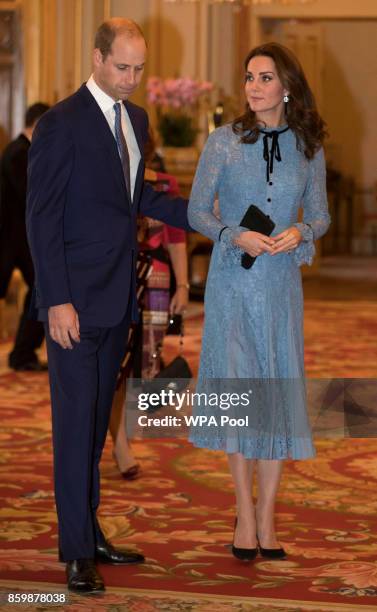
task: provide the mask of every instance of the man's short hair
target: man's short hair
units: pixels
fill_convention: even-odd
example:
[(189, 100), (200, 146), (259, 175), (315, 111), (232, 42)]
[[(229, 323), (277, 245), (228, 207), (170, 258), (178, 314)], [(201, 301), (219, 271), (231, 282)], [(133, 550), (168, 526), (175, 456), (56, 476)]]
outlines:
[(37, 102), (27, 108), (25, 115), (25, 126), (29, 128), (33, 126), (36, 122), (45, 112), (49, 110), (50, 106), (46, 104), (41, 102)]
[(104, 61), (108, 55), (111, 54), (112, 46), (115, 37), (119, 35), (123, 35), (129, 38), (140, 37), (145, 40), (144, 35), (139, 25), (131, 19), (121, 18), (113, 18), (106, 21), (99, 26), (95, 38), (94, 48), (100, 50)]

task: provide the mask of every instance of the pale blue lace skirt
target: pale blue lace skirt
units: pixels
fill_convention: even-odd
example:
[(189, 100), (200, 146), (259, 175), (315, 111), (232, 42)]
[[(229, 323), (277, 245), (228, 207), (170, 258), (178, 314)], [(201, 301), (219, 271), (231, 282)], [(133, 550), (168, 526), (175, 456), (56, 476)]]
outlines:
[[(213, 250), (205, 297), (205, 319), (197, 393), (216, 394), (224, 399), (231, 393), (235, 394), (233, 405), (226, 408), (212, 398), (211, 405), (204, 405), (203, 395), (194, 405), (192, 414), (208, 417), (190, 429), (190, 440), (197, 447), (223, 450), (228, 453), (241, 452), (246, 458), (273, 459), (295, 458), (300, 460), (315, 455), (307, 414), (303, 355), (303, 301), (300, 269), (291, 255), (260, 256), (250, 270), (244, 270), (237, 259), (240, 253), (232, 259), (223, 257), (218, 243)], [(237, 395), (250, 392), (250, 400), (247, 405), (237, 405)]]

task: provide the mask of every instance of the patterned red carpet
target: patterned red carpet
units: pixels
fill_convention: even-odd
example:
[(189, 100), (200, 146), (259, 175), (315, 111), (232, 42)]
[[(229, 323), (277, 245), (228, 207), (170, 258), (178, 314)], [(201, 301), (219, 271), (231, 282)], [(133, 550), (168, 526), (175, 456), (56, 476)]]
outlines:
[[(0, 407), (3, 425), (0, 436), (0, 514), (1, 520), (0, 585), (3, 596), (1, 610), (16, 610), (16, 605), (7, 605), (5, 593), (65, 594), (67, 604), (52, 609), (150, 612), (157, 610), (243, 611), (300, 610), (322, 611), (377, 610), (377, 439), (316, 440), (318, 457), (311, 461), (287, 462), (278, 503), (278, 536), (289, 554), (287, 561), (270, 562), (259, 559), (247, 566), (233, 559), (229, 551), (234, 513), (232, 487), (225, 457), (220, 453), (194, 449), (182, 440), (159, 440), (135, 441), (134, 448), (143, 469), (143, 477), (129, 484), (120, 478), (111, 458), (111, 447), (107, 445), (103, 461), (101, 519), (104, 530), (116, 545), (131, 545), (147, 554), (147, 564), (131, 568), (102, 567), (101, 571), (109, 588), (103, 597), (69, 597), (64, 584), (64, 568), (57, 560), (56, 522), (52, 489), (51, 450), (47, 376), (42, 374), (15, 374), (4, 368), (9, 344), (0, 344)], [(308, 300), (306, 304), (306, 358), (308, 375), (314, 377), (347, 376), (377, 378), (377, 350), (376, 345), (377, 313), (374, 302), (336, 302)], [(186, 354), (195, 370), (197, 365), (202, 321), (200, 305), (195, 305), (187, 325)], [(50, 606), (42, 602), (30, 604), (29, 610), (47, 610)], [(174, 339), (168, 339), (167, 354), (174, 355)]]

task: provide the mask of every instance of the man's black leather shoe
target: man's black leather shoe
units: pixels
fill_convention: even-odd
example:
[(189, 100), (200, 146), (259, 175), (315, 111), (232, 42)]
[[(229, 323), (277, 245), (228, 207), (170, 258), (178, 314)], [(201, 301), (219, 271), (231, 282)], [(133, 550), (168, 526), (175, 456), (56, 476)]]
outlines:
[(96, 544), (95, 555), (95, 560), (100, 563), (106, 564), (110, 564), (121, 565), (143, 563), (145, 560), (144, 556), (138, 553), (126, 550), (123, 551), (115, 549), (108, 541), (105, 541), (100, 544)]
[(66, 565), (66, 571), (68, 587), (70, 591), (83, 593), (84, 592), (99, 592), (105, 590), (104, 582), (97, 570), (93, 559), (78, 559), (76, 560), (68, 561)]
[(9, 366), (12, 367), (15, 371), (22, 372), (43, 372), (48, 371), (48, 367), (47, 363), (38, 361), (29, 361), (31, 362), (27, 362), (13, 366)]

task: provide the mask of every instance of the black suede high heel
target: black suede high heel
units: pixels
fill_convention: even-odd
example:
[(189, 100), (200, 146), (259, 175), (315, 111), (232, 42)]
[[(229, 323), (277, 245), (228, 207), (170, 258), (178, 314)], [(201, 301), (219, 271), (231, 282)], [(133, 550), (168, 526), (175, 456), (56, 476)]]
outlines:
[[(263, 548), (260, 544), (260, 543), (259, 539), (257, 534), (257, 545), (261, 556), (264, 558), (274, 560), (283, 559), (287, 557), (287, 553), (286, 552), (282, 547), (270, 549), (271, 548)], [(258, 532), (258, 527), (257, 530)]]
[[(258, 551), (258, 547), (252, 548), (241, 548), (234, 546), (234, 538), (233, 536), (232, 551), (233, 556), (239, 560), (246, 561), (251, 561), (255, 559), (257, 555)], [(236, 516), (234, 526), (235, 531), (237, 524), (237, 518)]]
[(267, 549), (260, 546), (259, 547), (260, 553), (263, 558), (272, 559), (270, 560), (277, 559), (285, 559), (287, 556), (287, 554), (283, 548), (271, 549)]
[(259, 550), (262, 557), (265, 558), (273, 560), (274, 559), (283, 559), (287, 557), (287, 553), (285, 551), (282, 547), (273, 549), (263, 548), (260, 544), (258, 539), (257, 539)]

